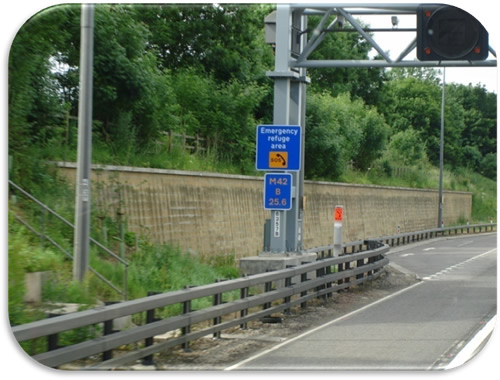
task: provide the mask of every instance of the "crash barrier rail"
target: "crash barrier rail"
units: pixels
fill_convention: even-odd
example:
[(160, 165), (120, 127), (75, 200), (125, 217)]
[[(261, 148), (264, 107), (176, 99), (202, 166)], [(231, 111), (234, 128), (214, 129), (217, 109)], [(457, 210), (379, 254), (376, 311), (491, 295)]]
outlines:
[(405, 233), (380, 237), (373, 239), (379, 242), (384, 243), (392, 247), (412, 243), (423, 240), (447, 236), (453, 236), (461, 234), (472, 234), (493, 231), (496, 229), (496, 223), (490, 223), (488, 224), (484, 224), (466, 225), (447, 227), (430, 229), (426, 230)]
[[(272, 318), (271, 313), (289, 312), (292, 307), (299, 306), (305, 309), (308, 301), (317, 298), (325, 300), (335, 292), (376, 278), (389, 260), (384, 256), (389, 251), (389, 246), (373, 241), (364, 243), (371, 250), (335, 257), (325, 257), (325, 251), (318, 252), (316, 261), (281, 270), (248, 276), (197, 287), (191, 287), (181, 290), (151, 295), (147, 297), (51, 318), (18, 326), (12, 328), (14, 335), (19, 342), (45, 337), (50, 341), (60, 333), (65, 331), (98, 324), (104, 324), (103, 335), (97, 338), (60, 348), (53, 344), (47, 352), (32, 356), (39, 362), (50, 367), (56, 367), (73, 361), (102, 353), (102, 361), (88, 367), (88, 369), (111, 369), (142, 359), (145, 364), (152, 363), (153, 354), (179, 345), (187, 350), (191, 341), (210, 334), (219, 337), (222, 330), (238, 326), (246, 328), (248, 322), (263, 318)], [(112, 331), (112, 320), (128, 316), (146, 313), (146, 323), (121, 331)], [(162, 319), (156, 319), (155, 310), (170, 305), (181, 305), (183, 314)], [(116, 357), (112, 358), (112, 350), (121, 346), (144, 341), (143, 347)], [(213, 301), (211, 306), (198, 310), (192, 310), (193, 301), (210, 296)], [(153, 337), (181, 329), (182, 336), (167, 339), (159, 343), (155, 343)], [(254, 295), (249, 293), (257, 287), (265, 289), (262, 293)], [(229, 296), (236, 298), (225, 303), (222, 301)]]
[[(26, 221), (18, 215), (14, 213), (13, 214), (16, 220), (41, 239), (42, 245), (46, 241), (50, 243), (66, 255), (69, 259), (73, 260), (73, 255), (67, 250), (49, 236), (46, 232), (46, 212), (54, 216), (74, 231), (74, 225), (42, 202), (16, 184), (12, 181), (8, 180), (9, 185), (18, 192), (39, 206), (40, 206), (42, 212), (41, 225), (40, 231), (38, 231)], [(94, 239), (90, 237), (89, 241), (117, 261), (123, 266), (123, 280), (121, 289), (118, 287), (89, 265), (88, 270), (116, 292), (121, 295), (123, 300), (127, 300), (127, 271), (129, 264), (126, 260), (117, 255), (112, 251)]]
[[(368, 245), (376, 241), (387, 245), (393, 247), (444, 236), (453, 236), (461, 234), (472, 234), (486, 232), (491, 232), (496, 230), (497, 223), (482, 223), (484, 224), (462, 225), (450, 227), (436, 228), (397, 234), (373, 238), (366, 240), (361, 240), (345, 243), (342, 245), (344, 254), (360, 252), (367, 249), (370, 249)], [(332, 246), (324, 246), (307, 250), (304, 252), (319, 252), (324, 255), (328, 255), (333, 248)]]

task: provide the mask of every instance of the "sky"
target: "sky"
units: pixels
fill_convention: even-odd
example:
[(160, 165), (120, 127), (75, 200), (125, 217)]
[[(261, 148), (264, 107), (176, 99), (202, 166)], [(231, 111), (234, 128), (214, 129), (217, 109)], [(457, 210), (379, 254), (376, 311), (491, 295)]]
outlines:
[[(488, 91), (498, 93), (498, 71), (497, 67), (482, 67), (460, 68), (448, 67), (446, 70), (446, 83), (453, 82), (467, 85), (470, 84), (474, 85), (479, 84), (486, 87)], [(415, 32), (382, 32), (374, 34), (374, 39), (384, 51), (389, 51), (389, 55), (392, 59), (396, 59), (403, 50), (412, 42), (415, 37)], [(359, 16), (362, 20), (367, 22), (372, 28), (392, 28), (391, 16), (384, 15), (382, 16)], [(398, 16), (399, 22), (398, 28), (415, 28), (416, 24), (416, 15), (409, 16)], [(404, 60), (411, 60), (416, 59), (416, 53), (414, 49)], [(495, 34), (490, 33), (490, 42), (496, 38)], [(490, 53), (488, 60), (496, 58)], [(442, 74), (442, 68), (438, 69)]]

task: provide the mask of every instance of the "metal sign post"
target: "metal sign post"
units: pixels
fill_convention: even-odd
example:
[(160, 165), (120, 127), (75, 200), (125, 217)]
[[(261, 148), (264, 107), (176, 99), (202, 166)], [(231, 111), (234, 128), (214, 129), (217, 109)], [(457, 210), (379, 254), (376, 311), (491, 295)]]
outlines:
[(302, 128), (298, 125), (261, 125), (257, 127), (256, 144), (256, 169), (270, 171), (288, 171), (292, 173), (269, 173), (265, 174), (264, 191), (264, 209), (273, 211), (270, 225), (271, 231), (267, 233), (270, 238), (270, 252), (280, 252), (296, 251), (296, 246), (290, 246), (289, 242), (294, 242), (293, 236), (295, 232), (290, 232), (290, 227), (294, 225), (295, 220), (288, 215), (287, 211), (291, 211), (297, 202), (293, 202), (296, 197), (297, 179), (296, 172), (302, 168)]
[[(307, 19), (301, 10), (292, 12), (291, 6), (287, 4), (278, 4), (275, 15), (275, 71), (266, 73), (268, 77), (274, 79), (274, 106), (273, 123), (278, 126), (305, 126), (305, 110), (306, 68), (292, 69), (290, 65), (290, 57), (301, 53), (308, 34), (300, 32), (307, 29)], [(291, 207), (289, 211), (274, 210), (271, 215), (270, 252), (297, 252), (302, 250), (302, 223), (303, 213), (302, 204), (303, 192), (304, 132), (294, 136), (298, 138), (299, 143), (296, 149), (299, 151), (298, 163), (293, 164), (290, 156), (286, 157), (278, 150), (273, 150), (273, 154), (268, 156), (270, 166), (267, 170), (279, 170), (278, 165), (288, 159), (287, 167), (281, 167), (282, 170), (292, 171), (292, 196)]]

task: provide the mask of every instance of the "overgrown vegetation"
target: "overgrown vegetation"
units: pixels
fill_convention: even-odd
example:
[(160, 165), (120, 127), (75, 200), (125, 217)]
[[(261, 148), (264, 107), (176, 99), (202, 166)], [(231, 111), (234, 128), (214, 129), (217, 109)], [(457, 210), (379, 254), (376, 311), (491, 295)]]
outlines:
[[(249, 174), (254, 172), (255, 125), (272, 123), (273, 85), (265, 75), (274, 65), (273, 49), (264, 43), (263, 19), (272, 9), (272, 5), (102, 5), (95, 7), (93, 162), (171, 168), (199, 168), (203, 170), (224, 170)], [(437, 72), (432, 69), (310, 69), (312, 82), (308, 90), (306, 147), (306, 177), (339, 180), (346, 171), (346, 163), (363, 172), (374, 166), (382, 156), (384, 166), (401, 167), (426, 163), (438, 165), (441, 87)], [(46, 159), (76, 159), (76, 126), (72, 118), (77, 116), (80, 6), (60, 5), (38, 13), (22, 27), (14, 40), (9, 60), (9, 150), (23, 168), (31, 163), (34, 148)], [(496, 179), (496, 95), (479, 86), (447, 84), (445, 161), (452, 170), (465, 167), (492, 179)], [(371, 46), (356, 33), (329, 33), (310, 58), (323, 59), (334, 54), (337, 58), (366, 59)], [(210, 141), (210, 155), (201, 159), (159, 149), (168, 131), (202, 136)], [(311, 29), (319, 19), (310, 18)], [(411, 156), (404, 148), (412, 145)]]
[[(96, 163), (243, 174), (254, 174), (255, 128), (258, 124), (272, 124), (273, 82), (264, 74), (274, 67), (273, 49), (264, 43), (263, 18), (274, 9), (271, 5), (103, 5), (96, 5), (95, 20), (93, 141), (92, 161)], [(307, 179), (425, 188), (438, 188), (438, 177), (441, 85), (437, 71), (430, 69), (311, 69), (307, 103), (305, 173)], [(76, 161), (78, 90), (78, 68), (80, 40), (80, 6), (60, 5), (38, 13), (22, 27), (12, 45), (9, 58), (9, 152), (14, 164), (9, 172), (9, 177), (71, 221), (74, 204), (67, 187), (44, 163), (48, 160)], [(496, 95), (479, 86), (452, 84), (446, 85), (445, 132), (445, 189), (473, 192), (473, 222), (485, 222), (496, 215)], [(236, 276), (232, 255), (210, 259), (193, 256), (174, 247), (153, 245), (145, 238), (128, 235), (127, 257), (131, 263), (129, 271), (129, 298), (142, 297), (149, 291), (164, 291)], [(92, 303), (96, 297), (116, 298), (90, 275), (85, 288), (71, 283), (71, 262), (35, 238), (15, 221), (9, 212), (9, 315), (12, 323), (22, 323), (33, 316), (23, 307), (24, 282), (20, 279), (26, 271), (51, 267), (58, 273), (44, 290), (48, 301)], [(370, 46), (356, 33), (330, 33), (310, 58), (367, 59)], [(205, 153), (189, 153), (180, 146), (170, 147), (168, 131), (202, 136), (207, 141)], [(121, 283), (121, 269), (92, 250), (91, 265), (116, 283)], [(71, 248), (72, 232), (47, 222), (47, 231), (59, 242)], [(39, 209), (20, 202), (9, 205), (10, 209), (36, 221), (43, 217)], [(110, 236), (118, 236), (119, 221), (107, 219)], [(91, 225), (98, 226), (104, 221), (95, 219)], [(310, 27), (319, 20), (311, 18)]]
[[(78, 303), (84, 305), (95, 305), (98, 300), (107, 301), (120, 300), (121, 296), (89, 271), (83, 285), (72, 280), (72, 260), (66, 257), (58, 250), (47, 242), (42, 247), (41, 240), (14, 219), (14, 213), (23, 212), (23, 204), (11, 205), (9, 213), (9, 318), (13, 325), (27, 322), (33, 319), (45, 318), (44, 314), (26, 305), (23, 300), (26, 291), (24, 277), (26, 273), (48, 271), (43, 283), (42, 302), (46, 304), (69, 303)], [(163, 292), (181, 289), (185, 287), (212, 283), (219, 279), (230, 279), (238, 276), (239, 272), (236, 266), (234, 254), (227, 254), (210, 257), (202, 257), (195, 253), (184, 252), (177, 247), (169, 245), (153, 244), (147, 239), (129, 233), (126, 243), (125, 259), (129, 262), (127, 280), (127, 299), (134, 299), (147, 296), (149, 292)], [(124, 267), (91, 245), (90, 258), (90, 266), (107, 279), (120, 288), (123, 281)], [(67, 239), (71, 234), (57, 233), (57, 228), (46, 228), (45, 233), (71, 253), (71, 242)], [(113, 227), (109, 232), (110, 241), (115, 241), (118, 231), (117, 220), (108, 223)], [(40, 231), (40, 226), (36, 216), (25, 213), (24, 218), (29, 219), (31, 225)], [(119, 252), (118, 244), (111, 242), (110, 246), (115, 252)], [(174, 313), (180, 311), (174, 308), (166, 313)], [(97, 217), (93, 216), (94, 224), (98, 225)]]

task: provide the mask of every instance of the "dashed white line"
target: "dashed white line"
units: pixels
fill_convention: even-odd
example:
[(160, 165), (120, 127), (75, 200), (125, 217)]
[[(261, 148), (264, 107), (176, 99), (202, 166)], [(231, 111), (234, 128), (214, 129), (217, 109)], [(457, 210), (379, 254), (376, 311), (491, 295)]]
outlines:
[(484, 256), (496, 251), (496, 247), (495, 249), (493, 249), (483, 253), (470, 258), (462, 262), (453, 265), (438, 272), (434, 274), (429, 276), (423, 277), (423, 281), (424, 280), (430, 281), (435, 280), (440, 276), (444, 274), (446, 274), (464, 265)]
[(415, 254), (413, 253), (405, 253), (407, 254), (403, 254), (399, 257), (407, 257), (412, 256)]

